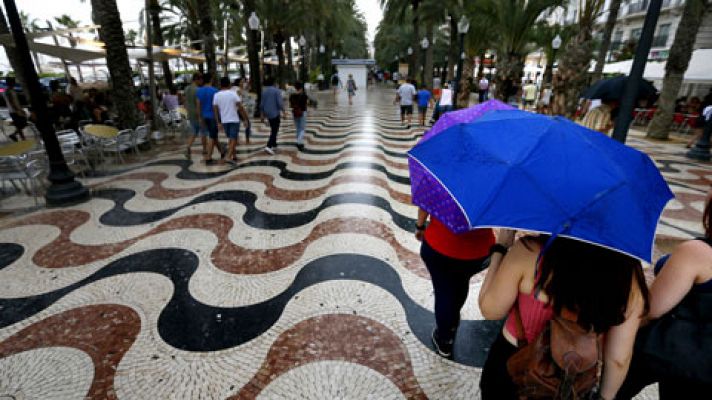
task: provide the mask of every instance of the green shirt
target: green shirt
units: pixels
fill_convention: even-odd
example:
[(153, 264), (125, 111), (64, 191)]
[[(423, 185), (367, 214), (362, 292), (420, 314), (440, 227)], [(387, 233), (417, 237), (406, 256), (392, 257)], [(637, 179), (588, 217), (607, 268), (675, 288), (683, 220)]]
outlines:
[(196, 121), (198, 118), (196, 106), (196, 94), (198, 87), (192, 82), (185, 90), (184, 94), (185, 96), (185, 107), (187, 111), (188, 117), (189, 120)]

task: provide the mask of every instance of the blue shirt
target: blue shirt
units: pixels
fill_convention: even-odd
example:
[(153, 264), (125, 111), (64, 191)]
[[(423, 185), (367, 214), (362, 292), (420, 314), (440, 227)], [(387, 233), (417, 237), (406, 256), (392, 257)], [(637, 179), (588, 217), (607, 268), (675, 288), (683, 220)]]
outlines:
[(283, 100), (281, 91), (277, 88), (273, 86), (269, 86), (264, 88), (262, 94), (260, 106), (261, 112), (269, 119), (277, 118), (284, 109)]
[(419, 91), (418, 90), (417, 96), (418, 102), (418, 106), (421, 107), (427, 107), (429, 102), (432, 95), (431, 94), (428, 90), (423, 89)]
[(206, 85), (199, 88), (196, 93), (196, 97), (200, 102), (200, 110), (202, 118), (214, 119), (215, 118), (213, 110), (213, 97), (218, 91), (217, 89), (208, 85)]

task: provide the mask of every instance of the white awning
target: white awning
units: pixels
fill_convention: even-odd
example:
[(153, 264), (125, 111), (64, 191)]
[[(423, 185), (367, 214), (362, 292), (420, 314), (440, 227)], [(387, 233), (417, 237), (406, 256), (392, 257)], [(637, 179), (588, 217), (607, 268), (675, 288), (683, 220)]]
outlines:
[[(687, 70), (684, 75), (684, 83), (712, 83), (712, 49), (699, 49), (694, 51)], [(647, 61), (643, 77), (646, 79), (656, 81), (663, 81), (665, 74), (665, 68), (666, 62)], [(606, 74), (613, 74), (618, 73), (628, 75), (633, 63), (632, 59), (618, 62), (606, 64), (603, 71)], [(590, 71), (592, 72), (595, 65), (592, 65)]]

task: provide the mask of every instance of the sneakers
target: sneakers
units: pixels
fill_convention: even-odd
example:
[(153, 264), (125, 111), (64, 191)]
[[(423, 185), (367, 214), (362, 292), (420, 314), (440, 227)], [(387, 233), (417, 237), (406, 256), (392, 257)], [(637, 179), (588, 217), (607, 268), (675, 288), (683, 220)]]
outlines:
[(439, 340), (437, 328), (434, 328), (431, 335), (431, 339), (436, 351), (439, 356), (446, 358), (451, 358), (452, 356), (453, 348), (454, 344), (454, 340), (447, 342), (443, 342)]
[(274, 155), (275, 154), (274, 150), (270, 147), (265, 147), (264, 150), (271, 155)]

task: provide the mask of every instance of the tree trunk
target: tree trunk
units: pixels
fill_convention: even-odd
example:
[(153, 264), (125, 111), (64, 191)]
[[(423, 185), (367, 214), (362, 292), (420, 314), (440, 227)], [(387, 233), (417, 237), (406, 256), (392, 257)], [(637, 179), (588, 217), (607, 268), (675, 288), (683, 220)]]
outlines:
[(590, 27), (581, 26), (579, 32), (566, 46), (560, 59), (558, 70), (558, 76), (552, 86), (555, 99), (552, 110), (554, 114), (561, 115), (571, 118), (574, 116), (578, 103), (579, 97), (583, 90), (589, 83), (587, 74), (593, 49), (593, 44)]
[(658, 107), (648, 129), (647, 136), (658, 139), (667, 139), (672, 122), (674, 110), (674, 103), (679, 91), (685, 73), (688, 67), (694, 47), (695, 40), (706, 10), (705, 0), (687, 0), (674, 39), (667, 62), (662, 91), (658, 103)]
[(450, 38), (448, 51), (447, 68), (447, 80), (451, 80), (455, 79), (455, 68), (459, 56), (458, 54), (458, 40), (457, 21), (454, 14), (449, 14), (450, 18), (449, 24), (450, 26)]
[[(160, 8), (158, 0), (151, 0), (150, 6), (151, 26), (153, 33), (153, 44), (159, 46), (164, 46), (165, 42), (162, 33), (159, 14), (160, 12)], [(172, 75), (168, 61), (164, 59), (161, 63), (165, 84), (169, 91), (174, 90)]]
[(505, 102), (507, 101), (507, 96), (515, 83), (520, 84), (524, 66), (524, 61), (523, 57), (517, 54), (497, 56), (497, 77), (495, 97)]
[(277, 79), (280, 88), (285, 89), (285, 58), (283, 46), (285, 39), (281, 31), (279, 31), (274, 38), (278, 60)]
[(418, 12), (419, 0), (412, 0), (413, 22), (413, 41), (411, 45), (413, 52), (410, 57), (409, 64), (409, 79), (416, 79), (420, 71), (419, 67), (420, 57), (420, 26)]
[(112, 97), (118, 116), (117, 126), (122, 129), (131, 129), (136, 127), (137, 121), (132, 75), (126, 48), (123, 27), (118, 8), (115, 0), (91, 0), (92, 8), (101, 27), (101, 36), (105, 43), (106, 61), (111, 77), (111, 84), (113, 88)]
[(255, 9), (255, 0), (242, 0), (243, 8), (243, 22), (244, 26), (248, 27), (247, 38), (247, 47), (250, 75), (251, 87), (251, 91), (261, 96), (261, 79), (259, 45), (260, 47), (259, 30), (250, 30), (248, 21), (251, 14)]
[(596, 62), (594, 73), (593, 73), (591, 82), (594, 83), (601, 78), (606, 59), (607, 54), (610, 46), (612, 33), (616, 22), (621, 3), (621, 0), (611, 0), (609, 7), (609, 12), (603, 33), (603, 36)]
[(206, 58), (207, 72), (211, 74), (212, 78), (211, 84), (215, 86), (217, 85), (217, 68), (215, 48), (216, 48), (214, 33), (214, 29), (211, 12), (211, 2), (200, 0), (197, 9), (199, 16), (201, 33), (202, 33), (204, 53)]
[(460, 89), (458, 95), (457, 105), (461, 108), (465, 108), (469, 107), (469, 100), (470, 94), (473, 89), (471, 85), (472, 79), (468, 79), (472, 77), (474, 69), (474, 61), (472, 57), (466, 56), (463, 62), (463, 71), (460, 85)]
[[(23, 88), (23, 92), (28, 102), (31, 102), (29, 91), (25, 83), (25, 79), (24, 70), (19, 67), (19, 62), (15, 47), (6, 45), (4, 46), (10, 65), (15, 73), (16, 80)], [(9, 27), (4, 14), (4, 10), (0, 7), (0, 34), (12, 35), (11, 34)]]
[(476, 75), (479, 81), (479, 78), (484, 76), (484, 66), (485, 54), (486, 54), (485, 50), (482, 50), (479, 55), (479, 62), (477, 75)]
[(426, 28), (426, 35), (428, 39), (430, 44), (426, 51), (425, 55), (424, 76), (424, 85), (428, 88), (432, 89), (433, 85), (433, 55), (434, 47), (433, 45), (434, 29), (432, 24), (428, 24)]

